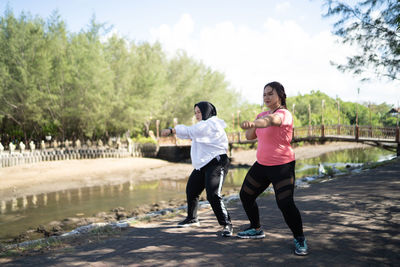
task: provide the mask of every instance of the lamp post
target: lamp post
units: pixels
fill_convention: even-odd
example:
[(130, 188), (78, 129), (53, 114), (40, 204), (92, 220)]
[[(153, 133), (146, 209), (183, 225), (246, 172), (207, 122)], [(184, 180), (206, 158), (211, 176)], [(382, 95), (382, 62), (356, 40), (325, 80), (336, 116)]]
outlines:
[(309, 123), (308, 132), (308, 136), (311, 136), (311, 106), (309, 103), (308, 107), (308, 111)]
[[(358, 118), (358, 105), (356, 101), (356, 119), (355, 134), (355, 138), (357, 142), (359, 138), (359, 133)], [(359, 99), (360, 88), (357, 88), (357, 92), (358, 96), (357, 99)]]
[(371, 110), (371, 103), (368, 104), (369, 114), (369, 137), (372, 137), (372, 125)]
[(322, 107), (321, 105), (321, 137), (324, 137), (324, 112), (325, 100), (323, 99), (321, 103)]
[(239, 128), (240, 126), (240, 110), (238, 110), (237, 113), (237, 124)]
[(371, 109), (371, 103), (368, 104), (369, 112), (369, 123), (372, 128), (372, 124)]
[(159, 128), (160, 124), (160, 120), (156, 120), (156, 136), (158, 141), (160, 136), (159, 134), (159, 130), (161, 130)]
[(338, 125), (340, 125), (340, 103), (338, 97), (337, 99), (337, 103), (338, 117)]
[(397, 107), (398, 105), (397, 112), (397, 120), (396, 125), (398, 129), (399, 126), (399, 114), (400, 112), (399, 101), (398, 103)]
[[(356, 126), (358, 126), (358, 105), (356, 101)], [(358, 96), (357, 99), (359, 99), (360, 88), (357, 88), (357, 92)]]
[(337, 130), (337, 134), (340, 135), (340, 103), (338, 98), (337, 97), (337, 101), (338, 117), (338, 123)]
[(397, 157), (400, 157), (400, 137), (399, 120), (399, 114), (400, 112), (399, 103), (398, 101), (397, 115), (396, 130), (396, 134), (397, 150)]

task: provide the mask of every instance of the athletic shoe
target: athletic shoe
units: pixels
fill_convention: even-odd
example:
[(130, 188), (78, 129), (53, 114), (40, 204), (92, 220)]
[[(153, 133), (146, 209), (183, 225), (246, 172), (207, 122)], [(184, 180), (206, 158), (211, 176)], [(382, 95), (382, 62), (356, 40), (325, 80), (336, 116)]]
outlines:
[(233, 229), (232, 224), (227, 224), (229, 225), (226, 225), (223, 227), (221, 235), (224, 237), (231, 237), (233, 233)]
[(238, 233), (237, 236), (237, 237), (245, 239), (257, 239), (264, 238), (265, 236), (264, 231), (260, 229), (261, 230), (257, 230), (254, 228), (249, 228), (243, 231)]
[(295, 238), (294, 241), (295, 247), (295, 251), (294, 251), (296, 255), (303, 256), (308, 255), (308, 248), (306, 239), (303, 237), (299, 237), (301, 238)]
[(196, 226), (200, 226), (200, 224), (198, 220), (199, 219), (192, 219), (186, 218), (186, 219), (180, 222), (179, 222), (177, 226), (180, 227), (187, 227)]

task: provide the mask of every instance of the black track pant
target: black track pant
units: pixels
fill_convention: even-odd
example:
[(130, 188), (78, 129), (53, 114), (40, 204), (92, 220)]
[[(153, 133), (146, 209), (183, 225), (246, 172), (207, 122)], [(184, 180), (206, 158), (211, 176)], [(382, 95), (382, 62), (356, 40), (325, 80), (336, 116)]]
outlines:
[(257, 162), (251, 167), (246, 176), (241, 189), (240, 194), (241, 202), (250, 221), (251, 227), (255, 228), (259, 228), (260, 226), (259, 210), (255, 199), (272, 183), (274, 188), (276, 201), (282, 213), (287, 224), (295, 237), (303, 236), (303, 227), (300, 213), (295, 204), (293, 199), (295, 176), (295, 161), (286, 164), (274, 166), (266, 166), (262, 165)]
[(193, 170), (188, 180), (186, 190), (188, 209), (188, 218), (192, 219), (197, 218), (197, 214), (199, 197), (203, 190), (206, 188), (207, 198), (215, 214), (220, 225), (224, 225), (231, 224), (230, 216), (222, 200), (221, 194), (222, 186), (228, 171), (229, 164), (229, 160), (226, 154), (216, 157), (199, 170)]

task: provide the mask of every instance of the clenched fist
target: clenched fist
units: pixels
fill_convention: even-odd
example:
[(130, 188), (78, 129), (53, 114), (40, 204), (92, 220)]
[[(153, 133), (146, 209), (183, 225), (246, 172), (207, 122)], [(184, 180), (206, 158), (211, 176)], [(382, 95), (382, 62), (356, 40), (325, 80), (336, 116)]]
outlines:
[(161, 132), (161, 136), (165, 136), (164, 137), (168, 136), (173, 133), (171, 129), (167, 128), (169, 129), (163, 129)]
[(243, 121), (240, 126), (241, 128), (245, 130), (248, 129), (255, 127), (255, 123), (253, 122), (247, 121)]

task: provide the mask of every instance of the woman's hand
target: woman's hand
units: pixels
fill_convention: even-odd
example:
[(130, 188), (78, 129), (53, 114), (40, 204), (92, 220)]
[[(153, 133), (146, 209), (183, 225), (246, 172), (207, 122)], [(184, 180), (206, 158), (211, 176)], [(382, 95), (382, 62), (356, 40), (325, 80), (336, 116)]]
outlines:
[(169, 136), (172, 132), (170, 128), (166, 129), (163, 129), (161, 132), (161, 136), (165, 136), (163, 137)]
[(248, 129), (253, 128), (255, 127), (255, 123), (253, 122), (247, 121), (243, 121), (240, 126), (243, 130), (247, 130)]

